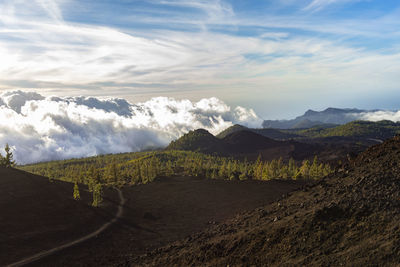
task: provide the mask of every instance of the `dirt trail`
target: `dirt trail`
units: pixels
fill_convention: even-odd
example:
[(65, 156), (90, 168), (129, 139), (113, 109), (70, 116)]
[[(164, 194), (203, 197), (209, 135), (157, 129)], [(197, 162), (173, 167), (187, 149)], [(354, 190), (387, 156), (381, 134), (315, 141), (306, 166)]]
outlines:
[(125, 199), (120, 189), (115, 188), (118, 193), (120, 201), (119, 203), (117, 212), (113, 219), (106, 223), (101, 226), (100, 228), (93, 232), (80, 238), (60, 246), (54, 248), (49, 250), (43, 251), (32, 256), (23, 259), (17, 262), (7, 265), (7, 267), (16, 267), (25, 265), (31, 263), (60, 251), (78, 244), (88, 240), (100, 234), (101, 233), (114, 223), (120, 218), (122, 217), (124, 211), (123, 206), (125, 202)]

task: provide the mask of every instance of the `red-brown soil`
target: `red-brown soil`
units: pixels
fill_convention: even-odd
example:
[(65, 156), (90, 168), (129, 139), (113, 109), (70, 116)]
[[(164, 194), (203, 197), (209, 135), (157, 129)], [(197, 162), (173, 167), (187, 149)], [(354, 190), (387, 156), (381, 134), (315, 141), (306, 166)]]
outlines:
[(81, 201), (76, 201), (72, 199), (73, 184), (57, 181), (50, 182), (48, 178), (38, 176), (14, 169), (0, 168), (0, 262), (0, 266), (13, 263), (23, 258), (31, 256), (41, 251), (50, 249), (76, 239), (93, 231), (114, 216), (116, 208), (113, 202), (107, 201), (109, 197), (116, 198), (116, 193), (110, 190), (106, 194), (106, 198), (102, 207), (97, 209), (90, 206), (92, 196), (81, 188)]
[(234, 218), (220, 223), (190, 237), (138, 257), (133, 257), (125, 266), (399, 266), (400, 262), (400, 136), (370, 148), (361, 154), (345, 168), (313, 185), (308, 185), (304, 189), (293, 192), (278, 201), (255, 210), (240, 214)]
[(184, 238), (218, 223), (233, 217), (237, 214), (270, 203), (285, 194), (305, 184), (304, 183), (291, 181), (229, 181), (196, 179), (189, 177), (176, 177), (172, 178), (164, 178), (150, 184), (122, 188), (126, 201), (123, 219), (118, 222), (96, 238), (61, 252), (37, 262), (31, 266), (110, 266), (120, 264), (124, 265), (131, 258)]

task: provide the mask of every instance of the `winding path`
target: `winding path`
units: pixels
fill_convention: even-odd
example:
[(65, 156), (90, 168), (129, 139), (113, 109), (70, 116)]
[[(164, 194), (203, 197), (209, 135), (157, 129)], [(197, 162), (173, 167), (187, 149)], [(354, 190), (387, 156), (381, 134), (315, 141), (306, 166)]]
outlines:
[(25, 265), (31, 263), (62, 250), (78, 244), (83, 242), (96, 236), (101, 233), (114, 223), (120, 218), (122, 217), (123, 213), (123, 204), (125, 203), (125, 199), (121, 191), (117, 188), (114, 188), (117, 190), (120, 200), (117, 212), (113, 219), (106, 223), (101, 226), (100, 228), (93, 232), (80, 238), (60, 246), (56, 247), (52, 249), (40, 252), (32, 256), (23, 259), (17, 262), (8, 265), (5, 267), (16, 267)]
[(370, 138), (368, 140), (374, 141), (380, 144), (384, 142), (384, 141), (380, 139)]

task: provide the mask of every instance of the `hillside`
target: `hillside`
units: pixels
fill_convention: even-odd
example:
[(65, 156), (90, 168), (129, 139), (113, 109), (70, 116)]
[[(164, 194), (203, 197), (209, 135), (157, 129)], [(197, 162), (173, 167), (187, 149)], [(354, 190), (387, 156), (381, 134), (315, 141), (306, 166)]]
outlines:
[(191, 131), (174, 141), (169, 144), (166, 149), (169, 150), (180, 150), (193, 151), (209, 153), (214, 152), (220, 152), (224, 150), (224, 145), (221, 141), (206, 130), (202, 129)]
[(236, 125), (230, 127), (219, 133), (216, 137), (222, 139), (231, 134), (235, 132), (241, 131), (245, 130), (254, 132), (265, 137), (277, 140), (285, 140), (300, 137), (302, 137), (297, 134), (295, 134), (290, 132), (284, 131), (277, 129), (267, 128), (263, 129), (253, 128), (248, 128), (244, 126), (236, 124)]
[(368, 122), (370, 121), (354, 121), (346, 124), (331, 128), (317, 127), (312, 128), (303, 130), (296, 131), (296, 133), (303, 136), (312, 138), (335, 137), (345, 137), (366, 138), (370, 138), (383, 140), (394, 137), (396, 134), (400, 133), (400, 123), (397, 123), (390, 121)]
[[(18, 170), (0, 167), (0, 227), (1, 231), (0, 246), (0, 265), (11, 263), (37, 253), (66, 243), (93, 231), (112, 217), (116, 209), (115, 205), (106, 199), (102, 208), (94, 208), (90, 206), (92, 199), (91, 194), (85, 191), (82, 186), (80, 191), (81, 201), (76, 201), (72, 198), (73, 184), (57, 181), (50, 182), (48, 178), (31, 174)], [(114, 198), (114, 192), (106, 191), (105, 199)]]
[(280, 266), (284, 265), (305, 266), (327, 266), (332, 265), (355, 266), (396, 266), (400, 261), (400, 167), (398, 160), (400, 153), (400, 137), (396, 137), (379, 145), (371, 147), (361, 154), (345, 168), (313, 185), (285, 196), (277, 202), (242, 214), (183, 240), (139, 257), (132, 258), (126, 266), (141, 266), (145, 265), (156, 266), (170, 265), (179, 266), (246, 266), (255, 265)]

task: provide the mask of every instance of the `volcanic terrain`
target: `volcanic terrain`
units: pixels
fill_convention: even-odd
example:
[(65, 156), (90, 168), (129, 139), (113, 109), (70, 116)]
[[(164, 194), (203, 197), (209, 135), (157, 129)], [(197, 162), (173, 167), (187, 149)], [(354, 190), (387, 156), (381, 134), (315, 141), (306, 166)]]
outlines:
[(287, 195), (276, 202), (241, 214), (232, 219), (220, 223), (185, 239), (141, 256), (132, 258), (126, 265), (131, 266), (328, 266), (398, 266), (400, 259), (400, 137), (396, 137), (378, 145), (374, 146), (362, 153), (355, 159), (332, 175), (304, 188)]

